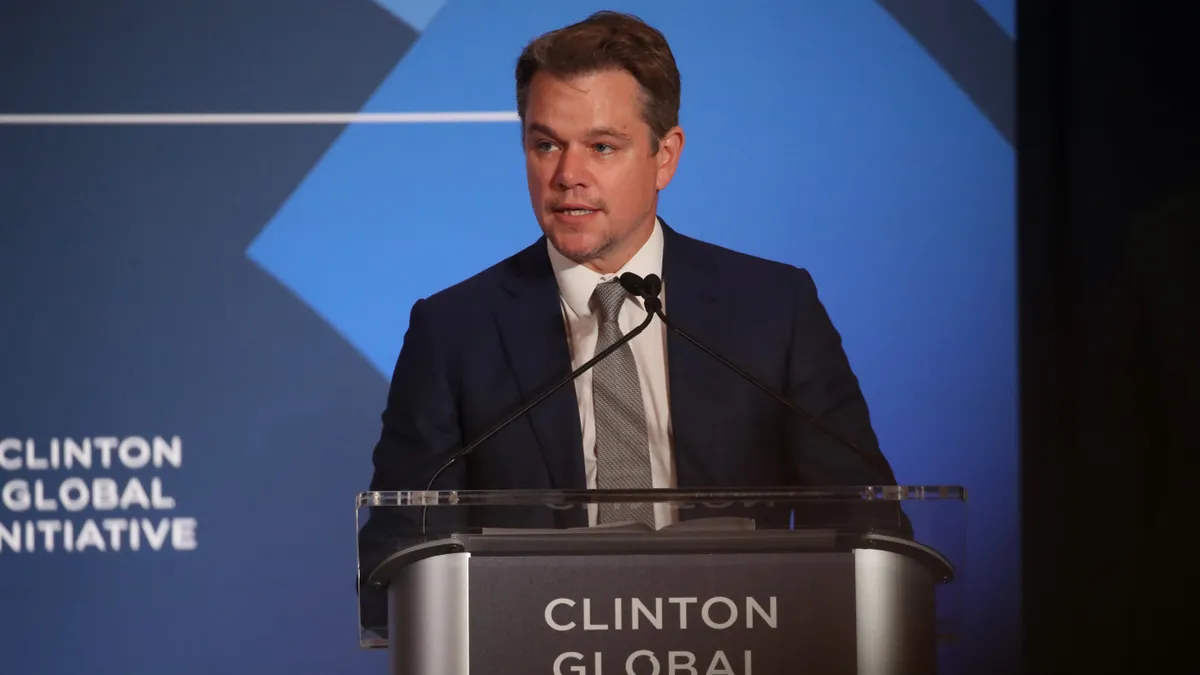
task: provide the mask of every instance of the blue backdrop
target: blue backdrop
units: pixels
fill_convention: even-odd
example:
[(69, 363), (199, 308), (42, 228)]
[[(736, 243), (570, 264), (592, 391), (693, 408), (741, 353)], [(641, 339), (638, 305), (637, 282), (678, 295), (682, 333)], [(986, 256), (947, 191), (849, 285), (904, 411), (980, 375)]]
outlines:
[[(527, 40), (602, 8), (594, 3), (522, 0), (231, 2), (20, 3), (0, 9), (0, 61), (21, 65), (0, 75), (0, 250), (5, 252), (0, 295), (0, 398), (0, 659), (4, 672), (267, 673), (382, 672), (383, 654), (358, 651), (355, 619), (353, 494), (365, 488), (387, 384), (412, 302), (523, 248), (539, 234), (527, 200), (517, 126), (513, 121), (266, 124), (160, 124), (17, 115), (116, 113), (465, 112), (513, 111), (512, 65)], [(647, 0), (603, 5), (636, 12), (668, 34), (684, 77), (682, 120), (689, 141), (660, 213), (684, 233), (811, 270), (871, 404), (877, 432), (903, 483), (963, 483), (971, 493), (962, 657), (977, 672), (1001, 672), (1014, 662), (1019, 566), (1017, 506), (1012, 0), (757, 2), (729, 3)], [(56, 528), (68, 528), (88, 549), (67, 551)]]

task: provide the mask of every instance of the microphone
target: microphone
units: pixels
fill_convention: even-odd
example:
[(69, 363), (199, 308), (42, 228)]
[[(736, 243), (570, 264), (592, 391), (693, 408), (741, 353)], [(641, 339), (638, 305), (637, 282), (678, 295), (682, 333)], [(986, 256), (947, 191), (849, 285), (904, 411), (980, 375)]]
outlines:
[[(640, 324), (575, 370), (539, 394), (472, 442), (450, 455), (427, 482), (426, 491), (431, 491), (434, 483), (445, 471), (472, 452), (487, 440), (527, 414), (560, 388), (573, 381), (644, 331), (655, 317), (655, 312), (647, 310), (647, 316)], [(626, 272), (619, 281), (628, 293), (632, 282), (641, 285), (642, 279), (634, 274)], [(421, 528), (421, 536), (425, 537), (427, 520), (428, 504), (422, 509)], [(658, 307), (662, 307), (656, 296), (654, 300)], [(647, 309), (651, 308), (648, 300)]]
[(763, 384), (724, 357), (716, 353), (670, 321), (662, 310), (662, 304), (658, 296), (662, 287), (662, 281), (657, 275), (651, 274), (643, 279), (632, 273), (627, 273), (621, 277), (621, 282), (628, 292), (643, 298), (648, 314), (658, 316), (666, 326), (732, 371), (773, 398), (839, 443), (851, 450), (870, 465), (874, 465), (877, 460), (864, 454), (862, 450), (853, 442), (832, 429), (815, 416)]

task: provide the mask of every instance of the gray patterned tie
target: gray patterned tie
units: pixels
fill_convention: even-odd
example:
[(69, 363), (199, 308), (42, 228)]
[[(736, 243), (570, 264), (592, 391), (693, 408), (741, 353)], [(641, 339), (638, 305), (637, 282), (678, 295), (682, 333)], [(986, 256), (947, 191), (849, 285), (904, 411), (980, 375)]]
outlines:
[[(644, 408), (636, 364), (629, 344), (625, 344), (594, 367), (592, 376), (598, 489), (652, 489), (648, 438)], [(617, 280), (597, 284), (593, 296), (600, 305), (600, 323), (596, 354), (605, 349), (623, 336), (617, 319), (627, 293)], [(655, 522), (652, 504), (602, 504), (598, 505), (598, 524), (631, 520), (645, 523), (653, 527)]]

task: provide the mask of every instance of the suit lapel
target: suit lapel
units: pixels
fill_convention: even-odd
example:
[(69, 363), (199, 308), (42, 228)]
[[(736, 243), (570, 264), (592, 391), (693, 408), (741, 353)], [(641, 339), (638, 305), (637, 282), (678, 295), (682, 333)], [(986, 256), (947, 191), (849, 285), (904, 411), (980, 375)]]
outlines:
[[(682, 488), (716, 486), (722, 482), (713, 467), (720, 464), (710, 454), (722, 450), (711, 446), (707, 425), (721, 418), (712, 387), (705, 379), (705, 373), (711, 372), (710, 357), (673, 331), (668, 331), (667, 354), (670, 404), (678, 485)], [(670, 322), (720, 353), (724, 335), (732, 327), (725, 325), (719, 288), (714, 280), (721, 278), (715, 264), (694, 241), (673, 231), (664, 223), (664, 257), (663, 262), (664, 310)]]
[[(514, 258), (504, 286), (509, 295), (497, 316), (499, 331), (523, 400), (529, 401), (570, 372), (571, 363), (557, 285), (545, 248), (545, 239), (539, 241)], [(528, 413), (528, 417), (538, 441), (550, 474), (553, 487), (561, 489), (582, 489), (586, 486), (578, 405), (573, 384), (568, 383)]]

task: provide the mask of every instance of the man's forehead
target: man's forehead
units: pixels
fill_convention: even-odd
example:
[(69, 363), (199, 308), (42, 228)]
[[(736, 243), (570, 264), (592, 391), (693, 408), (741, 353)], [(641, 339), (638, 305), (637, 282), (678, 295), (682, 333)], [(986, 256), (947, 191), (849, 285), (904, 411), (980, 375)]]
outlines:
[(603, 124), (588, 126), (581, 126), (577, 129), (572, 125), (556, 125), (548, 121), (531, 117), (526, 120), (524, 128), (527, 133), (541, 133), (552, 137), (559, 138), (565, 135), (577, 135), (590, 138), (611, 137), (628, 140), (633, 138), (627, 125), (617, 125)]

